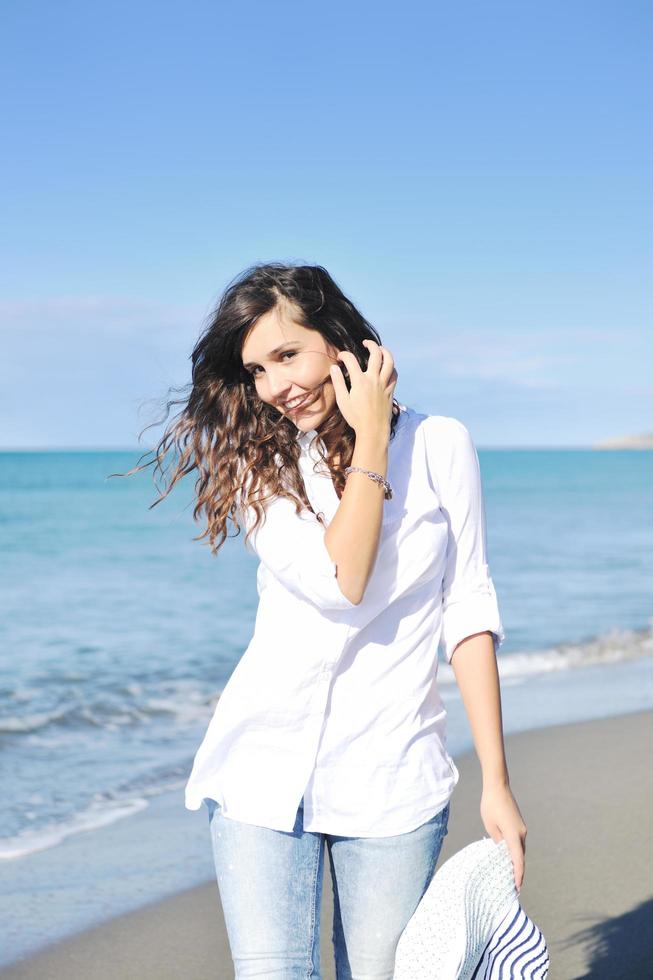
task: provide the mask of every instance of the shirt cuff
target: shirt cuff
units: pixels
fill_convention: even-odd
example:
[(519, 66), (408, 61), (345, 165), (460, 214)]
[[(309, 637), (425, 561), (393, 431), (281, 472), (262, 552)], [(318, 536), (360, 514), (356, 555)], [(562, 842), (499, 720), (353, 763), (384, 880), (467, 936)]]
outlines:
[(491, 582), (485, 589), (447, 603), (443, 603), (441, 642), (447, 662), (450, 663), (457, 645), (464, 639), (478, 633), (489, 631), (493, 633), (495, 654), (505, 641), (505, 634), (501, 620), (494, 588)]

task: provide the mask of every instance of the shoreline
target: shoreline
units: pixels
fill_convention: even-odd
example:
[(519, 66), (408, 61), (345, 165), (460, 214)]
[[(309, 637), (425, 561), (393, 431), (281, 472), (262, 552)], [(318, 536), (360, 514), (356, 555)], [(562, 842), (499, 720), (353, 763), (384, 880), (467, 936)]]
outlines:
[[(519, 900), (546, 937), (552, 961), (548, 980), (650, 978), (653, 944), (647, 924), (653, 914), (653, 881), (648, 870), (653, 864), (653, 844), (647, 831), (653, 799), (653, 769), (649, 762), (653, 748), (653, 709), (506, 733), (505, 741), (511, 786), (528, 827), (525, 879)], [(140, 979), (155, 975), (161, 980), (191, 976), (196, 980), (229, 980), (233, 972), (210, 854), (204, 807), (200, 817), (198, 876), (205, 882), (144, 905), (59, 940), (0, 969), (0, 977), (10, 980), (38, 980), (63, 975), (69, 980)], [(478, 810), (481, 789), (480, 772), (474, 751), (455, 756), (461, 777), (452, 797), (450, 825), (438, 866), (464, 845), (486, 835)], [(330, 878), (326, 872), (322, 908), (322, 980), (333, 980), (331, 937), (332, 904)]]

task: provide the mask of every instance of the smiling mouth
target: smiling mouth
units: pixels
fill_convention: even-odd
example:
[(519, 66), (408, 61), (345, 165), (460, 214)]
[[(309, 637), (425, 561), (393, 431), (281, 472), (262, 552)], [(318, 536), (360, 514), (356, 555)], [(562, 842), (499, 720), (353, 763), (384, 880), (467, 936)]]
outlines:
[(283, 406), (285, 411), (292, 413), (296, 412), (300, 410), (307, 404), (311, 397), (311, 393), (309, 392), (296, 404), (290, 405), (286, 404)]

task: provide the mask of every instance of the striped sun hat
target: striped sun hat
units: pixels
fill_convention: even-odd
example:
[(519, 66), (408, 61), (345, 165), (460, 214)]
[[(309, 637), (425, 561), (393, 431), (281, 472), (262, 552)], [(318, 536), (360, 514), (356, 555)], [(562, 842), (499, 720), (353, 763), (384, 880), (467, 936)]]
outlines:
[(550, 957), (544, 937), (522, 908), (515, 885), (512, 861), (505, 839), (497, 843), (488, 837), (471, 843), (447, 860), (433, 876), (416, 910), (402, 934), (396, 950), (394, 980), (531, 980), (546, 980)]

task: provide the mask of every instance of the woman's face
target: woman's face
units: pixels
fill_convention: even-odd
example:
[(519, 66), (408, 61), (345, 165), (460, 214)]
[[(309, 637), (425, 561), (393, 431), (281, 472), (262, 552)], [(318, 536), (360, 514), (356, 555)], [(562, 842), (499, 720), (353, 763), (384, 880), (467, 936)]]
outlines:
[[(336, 362), (337, 349), (328, 343), (319, 331), (303, 327), (293, 319), (293, 309), (291, 303), (284, 303), (260, 317), (245, 339), (241, 352), (243, 366), (253, 378), (258, 396), (291, 420), (300, 431), (307, 431), (317, 428), (332, 412), (336, 403), (335, 394), (329, 371), (331, 365)], [(290, 402), (298, 398), (306, 398), (306, 403), (295, 408)]]

